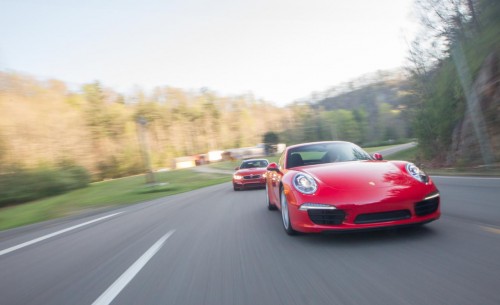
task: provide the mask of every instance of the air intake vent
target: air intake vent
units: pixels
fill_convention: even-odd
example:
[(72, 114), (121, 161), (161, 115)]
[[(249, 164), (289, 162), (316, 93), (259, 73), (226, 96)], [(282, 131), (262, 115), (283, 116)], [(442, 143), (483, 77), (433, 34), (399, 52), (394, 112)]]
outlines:
[(440, 197), (436, 197), (429, 199), (425, 200), (415, 203), (415, 214), (418, 216), (423, 216), (428, 215), (433, 213), (437, 210), (439, 205)]
[(337, 225), (342, 224), (345, 218), (345, 212), (341, 210), (317, 209), (310, 209), (309, 211), (308, 209), (308, 214), (312, 222), (316, 224), (323, 225)]
[(357, 224), (375, 223), (407, 219), (411, 218), (411, 214), (409, 210), (398, 210), (394, 211), (375, 213), (361, 214), (356, 217), (355, 222)]

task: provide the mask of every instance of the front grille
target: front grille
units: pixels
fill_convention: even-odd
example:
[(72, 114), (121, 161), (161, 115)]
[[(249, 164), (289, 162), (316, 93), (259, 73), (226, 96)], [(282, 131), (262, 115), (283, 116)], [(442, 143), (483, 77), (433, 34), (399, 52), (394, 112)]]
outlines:
[(257, 179), (261, 177), (261, 175), (247, 175), (243, 177), (244, 179), (248, 180), (253, 179)]
[(429, 199), (425, 200), (415, 203), (415, 214), (418, 216), (423, 216), (428, 215), (434, 213), (437, 209), (439, 205), (439, 197)]
[(375, 213), (361, 214), (357, 216), (354, 222), (357, 224), (375, 223), (382, 222), (392, 221), (405, 219), (409, 219), (411, 216), (410, 210), (398, 210), (394, 211)]
[(344, 220), (346, 215), (344, 211), (340, 210), (330, 210), (314, 209), (310, 209), (309, 211), (308, 209), (308, 214), (312, 222), (316, 224), (323, 225), (337, 225), (341, 224)]
[(251, 182), (253, 183), (245, 183), (241, 185), (241, 186), (245, 188), (259, 187), (263, 187), (266, 185), (261, 183), (257, 183)]

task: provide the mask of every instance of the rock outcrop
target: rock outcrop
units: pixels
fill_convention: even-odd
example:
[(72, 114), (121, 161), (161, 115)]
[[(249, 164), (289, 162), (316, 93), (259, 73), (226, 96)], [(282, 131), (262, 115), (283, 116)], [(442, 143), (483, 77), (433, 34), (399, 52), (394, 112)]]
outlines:
[(471, 92), (472, 97), (469, 97), (468, 106), (464, 117), (455, 127), (453, 132), (451, 148), (447, 156), (447, 166), (458, 166), (490, 165), (500, 163), (500, 69), (499, 54), (494, 52), (487, 57), (475, 79)]

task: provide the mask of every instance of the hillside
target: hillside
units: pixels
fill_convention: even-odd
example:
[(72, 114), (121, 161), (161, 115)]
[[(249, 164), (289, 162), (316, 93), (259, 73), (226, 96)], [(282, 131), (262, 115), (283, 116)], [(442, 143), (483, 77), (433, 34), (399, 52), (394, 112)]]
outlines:
[(306, 140), (316, 140), (335, 139), (352, 141), (364, 145), (370, 145), (383, 142), (392, 142), (402, 138), (412, 137), (411, 121), (406, 110), (410, 95), (411, 89), (410, 83), (401, 71), (380, 71), (363, 76), (348, 83), (333, 87), (319, 95), (328, 97), (315, 101), (309, 101), (306, 106), (294, 111), (302, 113), (302, 121), (298, 122), (295, 127), (304, 130), (302, 138)]
[[(424, 31), (414, 43), (412, 52), (413, 58), (412, 85), (415, 89), (415, 94), (411, 103), (411, 107), (414, 114), (413, 125), (416, 136), (420, 144), (420, 158), (436, 166), (461, 167), (480, 165), (490, 166), (500, 161), (500, 106), (499, 102), (500, 92), (500, 81), (498, 57), (500, 53), (500, 2), (493, 0), (476, 1), (460, 2), (442, 1), (439, 6), (435, 6), (430, 9), (422, 7), (423, 14), (429, 18), (429, 23), (424, 25)], [(419, 43), (425, 40), (436, 47), (424, 50)], [(421, 1), (421, 6), (430, 1)], [(433, 55), (433, 60), (429, 60), (429, 54)], [(456, 6), (462, 2), (463, 6)]]
[(362, 84), (357, 84), (353, 82), (350, 90), (346, 92), (342, 92), (334, 96), (320, 100), (315, 106), (328, 110), (347, 109), (352, 110), (362, 108), (376, 110), (380, 104), (385, 103), (390, 105), (394, 109), (403, 109), (406, 103), (406, 98), (411, 87), (409, 81), (398, 71), (385, 71), (382, 77), (374, 78), (371, 83)]

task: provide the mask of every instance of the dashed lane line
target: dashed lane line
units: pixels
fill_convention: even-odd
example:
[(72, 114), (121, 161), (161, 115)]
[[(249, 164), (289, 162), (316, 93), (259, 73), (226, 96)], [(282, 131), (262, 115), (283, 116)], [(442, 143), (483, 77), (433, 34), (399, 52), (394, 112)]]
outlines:
[(165, 242), (176, 230), (172, 230), (167, 233), (161, 238), (152, 246), (132, 265), (102, 294), (91, 305), (107, 305), (111, 303), (115, 298), (126, 286), (140, 271), (148, 262), (163, 246)]
[(17, 250), (28, 246), (42, 241), (56, 236), (67, 232), (93, 223), (106, 219), (113, 217), (119, 214), (124, 213), (122, 212), (118, 212), (112, 214), (79, 224), (50, 234), (25, 242), (20, 244), (0, 251), (0, 256)]
[(497, 234), (500, 234), (500, 229), (491, 227), (484, 226), (480, 226), (483, 230), (489, 232)]

